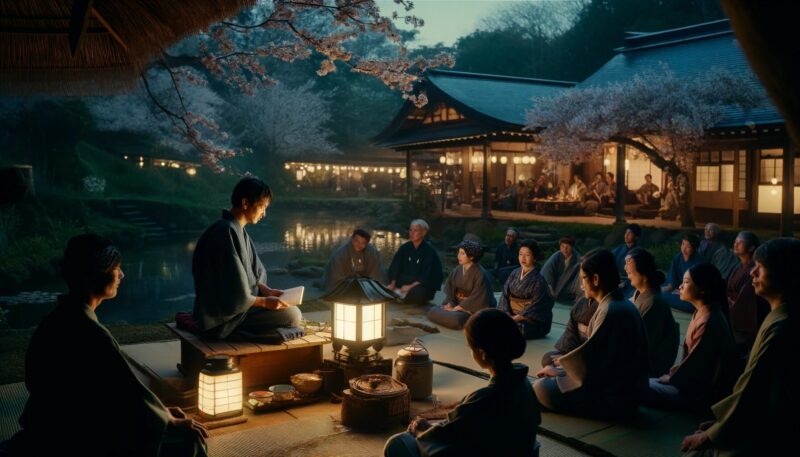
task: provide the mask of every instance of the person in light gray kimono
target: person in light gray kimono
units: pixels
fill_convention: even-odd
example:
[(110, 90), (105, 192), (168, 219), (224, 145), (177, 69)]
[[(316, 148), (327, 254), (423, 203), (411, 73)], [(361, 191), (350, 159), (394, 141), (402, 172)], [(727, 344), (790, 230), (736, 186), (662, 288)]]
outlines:
[(303, 331), (299, 327), (301, 312), (297, 307), (288, 305), (279, 298), (284, 291), (268, 288), (265, 269), (245, 228), (246, 224), (255, 224), (264, 217), (267, 208), (272, 200), (272, 192), (265, 182), (253, 177), (245, 177), (237, 183), (231, 197), (232, 208), (222, 211), (222, 217), (204, 232), (198, 241), (193, 255), (192, 270), (196, 295), (193, 312), (193, 317), (205, 337), (222, 339), (230, 338), (269, 343), (278, 343), (299, 335)]
[(581, 254), (575, 248), (575, 239), (571, 236), (565, 236), (560, 239), (559, 250), (552, 254), (542, 268), (541, 273), (548, 285), (551, 296), (558, 302), (572, 304), (577, 296), (580, 292), (580, 283), (578, 277), (579, 266), (581, 259)]
[(344, 279), (351, 277), (367, 277), (383, 283), (385, 279), (379, 254), (374, 245), (370, 244), (371, 234), (365, 230), (359, 228), (354, 230), (350, 239), (333, 253), (326, 267), (323, 282), (325, 291), (330, 292)]
[(431, 321), (452, 329), (461, 329), (472, 314), (482, 309), (496, 306), (496, 301), (493, 293), (491, 278), (478, 262), (484, 252), (477, 242), (465, 240), (457, 246), (458, 252), (457, 256), (459, 265), (452, 270), (444, 285), (445, 299), (441, 306), (434, 306), (428, 312), (428, 317)]

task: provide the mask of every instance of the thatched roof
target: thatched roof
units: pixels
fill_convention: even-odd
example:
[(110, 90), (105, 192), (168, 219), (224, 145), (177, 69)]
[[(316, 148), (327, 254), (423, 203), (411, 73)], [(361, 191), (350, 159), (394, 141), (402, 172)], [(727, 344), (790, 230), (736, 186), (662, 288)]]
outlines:
[(0, 94), (11, 95), (43, 94), (62, 95), (96, 95), (123, 91), (133, 87), (141, 70), (165, 49), (179, 40), (227, 17), (233, 16), (243, 8), (252, 4), (256, 0), (0, 0)]

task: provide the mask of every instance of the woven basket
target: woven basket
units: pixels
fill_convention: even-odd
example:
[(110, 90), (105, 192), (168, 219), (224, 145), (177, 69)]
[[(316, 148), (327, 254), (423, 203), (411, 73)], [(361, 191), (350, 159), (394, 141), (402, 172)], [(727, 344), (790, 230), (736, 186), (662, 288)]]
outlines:
[[(351, 389), (343, 390), (343, 399), (341, 415), (343, 425), (355, 429), (370, 431), (375, 431), (397, 426), (407, 422), (409, 418), (410, 402), (410, 394), (407, 386), (385, 375), (367, 375), (350, 380)], [(376, 376), (382, 376), (389, 379), (383, 381), (383, 388), (379, 387), (375, 389), (375, 395), (358, 387), (365, 384), (365, 378), (374, 378)]]

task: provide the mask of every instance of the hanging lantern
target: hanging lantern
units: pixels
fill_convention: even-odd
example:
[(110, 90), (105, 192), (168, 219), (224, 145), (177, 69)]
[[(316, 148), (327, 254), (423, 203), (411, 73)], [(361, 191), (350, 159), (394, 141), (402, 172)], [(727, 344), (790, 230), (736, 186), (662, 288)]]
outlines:
[(535, 156), (531, 156), (530, 161), (530, 162), (532, 165), (536, 164), (537, 158)]
[(496, 162), (497, 164), (497, 156), (493, 155), (491, 157), (491, 163), (495, 164)]
[(447, 160), (446, 156), (443, 155), (439, 157), (439, 163), (444, 165), (445, 163), (446, 165)]
[(513, 164), (516, 165), (520, 164), (520, 157), (516, 156), (514, 156), (512, 160)]
[(530, 158), (527, 156), (523, 156), (521, 160), (522, 163), (526, 165), (529, 164), (530, 164)]
[(232, 357), (225, 355), (217, 355), (206, 358), (204, 367), (199, 374), (198, 393), (198, 408), (203, 416), (216, 419), (241, 415), (242, 411), (242, 373), (233, 364)]
[(507, 164), (508, 159), (507, 158), (506, 156), (501, 156), (500, 159), (500, 163), (504, 165)]
[(332, 339), (334, 355), (337, 360), (356, 360), (368, 358), (380, 358), (379, 352), (383, 347), (385, 340), (386, 319), (385, 304), (389, 301), (394, 299), (395, 295), (378, 282), (369, 278), (353, 277), (341, 281), (333, 290), (320, 298), (332, 303), (331, 317), (333, 338)]

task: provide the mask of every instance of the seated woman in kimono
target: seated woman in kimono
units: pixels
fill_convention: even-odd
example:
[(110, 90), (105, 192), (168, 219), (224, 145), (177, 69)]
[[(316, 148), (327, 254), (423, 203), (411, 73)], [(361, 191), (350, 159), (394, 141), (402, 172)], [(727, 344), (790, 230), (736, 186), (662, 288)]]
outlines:
[(636, 289), (633, 296), (632, 301), (641, 314), (645, 327), (647, 335), (650, 364), (650, 377), (657, 377), (666, 373), (673, 365), (677, 355), (679, 340), (679, 327), (672, 314), (670, 307), (661, 297), (660, 288), (665, 279), (665, 275), (657, 269), (654, 256), (642, 248), (637, 247), (630, 251), (626, 257), (625, 269), (632, 286)]
[(431, 456), (441, 457), (452, 456), (538, 456), (537, 428), (541, 421), (539, 408), (527, 377), (528, 367), (522, 364), (512, 364), (513, 360), (523, 356), (526, 345), (515, 324), (506, 314), (494, 309), (484, 309), (474, 314), (465, 325), (464, 332), (474, 360), (482, 368), (491, 374), (489, 385), (470, 394), (451, 412), (443, 423), (432, 425), (425, 419), (417, 418), (410, 423), (407, 431), (393, 436), (387, 442), (383, 453), (386, 457)]
[(649, 368), (645, 330), (640, 314), (630, 302), (622, 298), (614, 257), (611, 252), (603, 249), (596, 249), (586, 254), (581, 263), (580, 276), (586, 297), (597, 302), (598, 306), (588, 326), (588, 339), (576, 349), (554, 360), (555, 366), (547, 365), (536, 374), (540, 379), (533, 386), (540, 406), (553, 411), (572, 415), (611, 419), (629, 418), (637, 414), (639, 397), (646, 387)]
[(754, 252), (755, 267), (751, 274), (756, 295), (767, 300), (771, 310), (759, 329), (744, 372), (738, 379), (731, 394), (711, 407), (715, 420), (702, 423), (697, 432), (684, 438), (681, 449), (693, 456), (740, 455), (780, 455), (791, 453), (796, 446), (798, 428), (796, 416), (800, 401), (796, 382), (800, 377), (800, 364), (792, 362), (800, 345), (800, 321), (797, 314), (800, 301), (800, 261), (800, 240), (781, 238), (766, 242)]
[[(62, 263), (62, 273), (70, 292), (58, 298), (58, 306), (40, 323), (31, 340), (26, 355), (25, 384), (30, 394), (19, 420), (22, 430), (5, 444), (12, 455), (37, 456), (65, 455), (84, 456), (206, 456), (204, 440), (208, 435), (204, 426), (186, 417), (179, 408), (166, 408), (156, 396), (140, 382), (129, 366), (116, 340), (104, 325), (99, 323), (95, 311), (104, 300), (114, 298), (124, 274), (120, 268), (120, 253), (110, 241), (93, 234), (83, 234), (69, 240)], [(81, 420), (68, 419), (60, 412), (79, 412)]]
[(484, 308), (496, 306), (491, 279), (488, 274), (477, 261), (482, 257), (483, 251), (480, 245), (473, 241), (464, 240), (457, 246), (458, 252), (457, 257), (459, 265), (454, 268), (444, 285), (445, 299), (441, 306), (433, 306), (428, 312), (427, 317), (433, 322), (452, 329), (462, 329), (464, 325), (472, 314)]
[(535, 264), (542, 256), (542, 251), (535, 240), (523, 240), (520, 246), (519, 255), (520, 266), (511, 273), (503, 288), (498, 305), (498, 309), (509, 314), (518, 325), (525, 339), (532, 339), (544, 337), (550, 332), (553, 315), (552, 310), (554, 302), (550, 295), (546, 281)]
[(548, 285), (549, 291), (554, 300), (564, 303), (572, 304), (575, 300), (576, 296), (580, 291), (580, 283), (578, 279), (578, 270), (581, 259), (581, 254), (575, 247), (575, 238), (568, 235), (561, 238), (559, 242), (559, 250), (552, 254), (541, 269), (541, 273)]
[(683, 345), (683, 351), (680, 361), (665, 374), (657, 378), (650, 378), (648, 391), (643, 401), (650, 406), (660, 408), (695, 409), (705, 412), (711, 404), (730, 393), (734, 381), (739, 373), (736, 349), (731, 329), (726, 316), (727, 310), (726, 285), (716, 267), (710, 264), (705, 263), (691, 267), (684, 275), (683, 283), (679, 287), (681, 300), (691, 303), (696, 310), (688, 327)]

